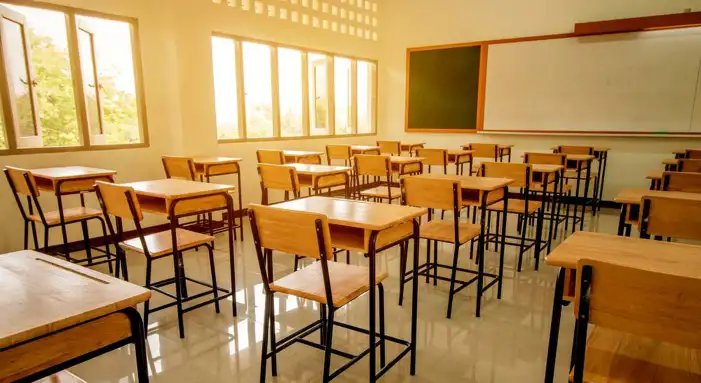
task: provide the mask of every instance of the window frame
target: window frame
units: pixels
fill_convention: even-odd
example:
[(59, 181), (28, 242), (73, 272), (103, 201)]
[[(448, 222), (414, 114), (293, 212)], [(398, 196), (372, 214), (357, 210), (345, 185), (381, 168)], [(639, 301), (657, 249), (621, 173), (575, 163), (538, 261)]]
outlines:
[[(271, 65), (271, 76), (273, 91), (273, 119), (275, 127), (272, 137), (248, 138), (246, 133), (245, 106), (241, 97), (237, 98), (237, 107), (239, 118), (239, 138), (228, 138), (218, 139), (218, 132), (214, 134), (220, 144), (229, 143), (298, 140), (304, 139), (345, 138), (363, 136), (376, 136), (377, 132), (378, 100), (377, 96), (379, 87), (378, 74), (378, 61), (373, 59), (326, 51), (288, 44), (274, 42), (214, 31), (210, 37), (224, 38), (232, 40), (237, 48), (236, 61), (237, 93), (245, 93), (238, 79), (243, 80), (243, 60), (241, 46), (242, 42), (248, 42), (268, 45), (271, 49), (271, 55), (274, 59)], [(278, 48), (294, 49), (302, 53), (302, 135), (289, 137), (281, 136), (280, 125), (279, 91), (278, 60)], [(309, 54), (316, 54), (325, 55), (327, 59), (327, 88), (328, 106), (327, 119), (329, 134), (321, 135), (312, 135), (310, 114), (314, 112), (309, 98), (313, 91), (309, 75)], [(351, 134), (336, 134), (335, 119), (335, 109), (334, 62), (336, 57), (349, 59), (351, 63), (350, 79), (351, 85), (351, 108), (350, 112)], [(357, 92), (357, 61), (362, 61), (374, 64), (376, 70), (372, 73), (374, 89), (368, 91), (374, 95), (372, 104), (374, 111), (371, 132), (367, 133), (358, 133), (357, 114), (358, 103)]]
[[(141, 48), (139, 30), (139, 22), (137, 18), (122, 16), (85, 9), (55, 4), (22, 0), (0, 0), (2, 3), (64, 13), (66, 20), (67, 43), (76, 109), (76, 115), (80, 137), (80, 144), (75, 146), (19, 148), (16, 134), (12, 111), (7, 109), (10, 105), (9, 90), (6, 78), (7, 76), (4, 60), (0, 60), (0, 96), (3, 108), (3, 112), (0, 116), (3, 120), (6, 143), (6, 149), (0, 149), (0, 156), (11, 155), (89, 151), (142, 148), (146, 148), (150, 146), (146, 108)], [(80, 57), (78, 29), (79, 27), (78, 16), (83, 16), (127, 23), (130, 28), (130, 32), (138, 124), (141, 142), (135, 143), (102, 145), (90, 143), (92, 136), (88, 121), (86, 100), (83, 85), (83, 75)]]

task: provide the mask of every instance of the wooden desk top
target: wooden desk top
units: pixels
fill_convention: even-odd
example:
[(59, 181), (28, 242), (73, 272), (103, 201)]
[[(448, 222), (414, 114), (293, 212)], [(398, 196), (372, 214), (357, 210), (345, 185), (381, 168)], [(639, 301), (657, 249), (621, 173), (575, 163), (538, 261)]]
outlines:
[(678, 165), (679, 161), (678, 159), (664, 159), (662, 162), (663, 165)]
[(0, 256), (0, 279), (3, 289), (0, 301), (0, 349), (22, 342), (138, 304), (149, 299), (152, 294), (149, 290), (84, 267), (33, 251), (20, 251)]
[(380, 203), (316, 196), (303, 198), (271, 205), (283, 209), (312, 212), (327, 215), (329, 224), (370, 230), (383, 230), (396, 225), (427, 214), (428, 209), (400, 205)]
[(448, 155), (453, 156), (457, 156), (462, 155), (471, 154), (475, 152), (474, 150), (448, 150)]
[(577, 154), (566, 154), (566, 159), (569, 161), (576, 161), (580, 162), (585, 161), (591, 161), (595, 159), (595, 155)]
[(304, 157), (321, 156), (325, 154), (322, 152), (309, 151), (289, 150), (284, 150), (283, 152), (285, 156), (294, 157)]
[(697, 201), (701, 201), (701, 194), (699, 193), (678, 192), (672, 191), (667, 191), (651, 190), (644, 188), (625, 188), (620, 191), (618, 195), (614, 199), (615, 202), (626, 204), (640, 204), (644, 196), (659, 196), (672, 198), (692, 200)]
[(575, 270), (580, 259), (603, 260), (615, 263), (619, 265), (697, 279), (701, 279), (701, 246), (685, 244), (619, 236), (607, 234), (578, 231), (570, 236), (549, 254), (546, 258), (546, 262), (551, 265)]
[[(594, 152), (607, 152), (611, 150), (611, 148), (609, 147), (594, 147)], [(552, 150), (556, 150), (558, 149), (557, 145), (556, 147), (551, 147)]]
[(674, 150), (672, 153), (676, 155), (685, 155), (687, 149), (683, 149), (685, 150)]
[(424, 145), (427, 143), (425, 142), (401, 142), (401, 145), (404, 146), (415, 146)]
[(421, 162), (425, 159), (421, 157), (416, 157), (396, 156), (391, 156), (390, 159), (391, 163), (396, 164), (400, 164), (412, 163)]
[(376, 150), (380, 150), (378, 146), (368, 145), (351, 145), (351, 150), (358, 151)]
[(420, 175), (410, 176), (411, 177), (416, 177), (436, 179), (447, 179), (460, 182), (462, 189), (485, 191), (492, 191), (509, 185), (513, 183), (513, 179), (503, 178), (481, 177), (467, 176), (433, 173), (425, 173)]
[(295, 168), (298, 174), (305, 175), (313, 175), (318, 176), (323, 175), (343, 173), (351, 171), (352, 169), (351, 167), (341, 166), (332, 166), (324, 165), (308, 164), (295, 163), (291, 164), (287, 164), (284, 166), (289, 166)]
[(243, 158), (225, 157), (206, 157), (194, 157), (193, 160), (194, 163), (200, 165), (214, 165), (229, 164), (241, 162)]
[(498, 144), (498, 148), (503, 149), (509, 149), (515, 146), (512, 144)]
[(63, 180), (89, 178), (102, 177), (115, 175), (117, 172), (113, 170), (109, 170), (79, 166), (68, 166), (64, 167), (58, 167), (35, 169), (30, 170), (33, 176), (53, 180)]
[(160, 180), (146, 181), (123, 184), (123, 186), (129, 186), (133, 188), (137, 194), (158, 198), (173, 199), (206, 195), (226, 191), (236, 190), (234, 186), (200, 182), (177, 179), (162, 179)]
[(564, 169), (564, 165), (539, 164), (531, 164), (531, 168), (533, 172), (540, 173), (554, 173)]
[(653, 170), (655, 171), (651, 171), (646, 175), (646, 179), (655, 180), (661, 180), (663, 177), (663, 171), (659, 170)]

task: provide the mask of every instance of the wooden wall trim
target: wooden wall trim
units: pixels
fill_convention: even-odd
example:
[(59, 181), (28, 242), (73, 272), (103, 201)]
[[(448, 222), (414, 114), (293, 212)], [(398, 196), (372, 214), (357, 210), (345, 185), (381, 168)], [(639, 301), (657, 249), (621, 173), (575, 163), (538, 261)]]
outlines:
[(576, 23), (574, 29), (576, 36), (632, 32), (659, 29), (666, 29), (690, 27), (701, 26), (701, 12), (689, 12), (683, 13), (652, 16), (601, 21), (580, 23)]

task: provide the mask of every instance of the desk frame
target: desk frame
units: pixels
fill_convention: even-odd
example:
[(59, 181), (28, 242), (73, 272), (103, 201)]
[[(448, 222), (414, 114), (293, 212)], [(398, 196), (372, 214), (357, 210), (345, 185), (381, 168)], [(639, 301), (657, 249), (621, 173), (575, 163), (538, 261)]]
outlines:
[[(238, 223), (234, 225), (233, 229), (234, 231), (238, 227), (242, 243), (244, 239), (243, 221), (244, 217), (242, 199), (241, 174), (241, 169), (239, 164), (240, 160), (235, 161), (233, 160), (227, 162), (217, 163), (198, 163), (196, 158), (194, 163), (197, 171), (201, 165), (202, 171), (200, 175), (201, 180), (210, 183), (212, 177), (216, 176), (231, 175), (236, 174), (237, 182), (237, 187), (236, 191), (238, 196), (238, 205), (240, 210), (240, 214), (238, 218)], [(218, 168), (226, 169), (231, 166), (232, 170), (223, 170), (220, 172), (213, 173), (212, 169), (216, 170)], [(214, 233), (223, 232), (232, 228), (222, 228), (218, 230), (215, 230)], [(211, 221), (211, 217), (209, 217), (210, 223)], [(234, 218), (234, 223), (237, 221)]]

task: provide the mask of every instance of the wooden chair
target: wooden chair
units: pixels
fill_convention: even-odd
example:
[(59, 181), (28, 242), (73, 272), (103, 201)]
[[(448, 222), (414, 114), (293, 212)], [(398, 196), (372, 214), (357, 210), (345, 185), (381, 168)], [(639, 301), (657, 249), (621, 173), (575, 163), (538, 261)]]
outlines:
[(701, 173), (701, 159), (697, 160), (698, 159), (680, 159), (677, 166), (677, 171), (682, 172), (688, 172)]
[(701, 193), (701, 173), (670, 172), (664, 172), (663, 175), (662, 186), (662, 190), (667, 191), (674, 191), (696, 193)]
[(381, 202), (386, 200), (391, 204), (393, 200), (401, 198), (401, 189), (397, 187), (392, 187), (391, 183), (392, 175), (390, 157), (385, 155), (356, 155), (354, 158), (354, 171), (356, 178), (356, 185), (360, 185), (360, 177), (363, 176), (373, 177), (378, 182), (383, 183), (382, 178), (385, 178), (384, 185), (364, 190), (358, 192), (359, 198), (368, 200), (372, 199)]
[[(670, 272), (642, 268), (633, 268), (617, 265), (615, 261), (607, 262), (582, 259), (578, 262), (575, 296), (575, 311), (578, 319), (574, 343), (572, 381), (577, 383), (588, 382), (646, 383), (659, 382), (701, 382), (701, 369), (699, 365), (701, 358), (701, 318), (698, 314), (701, 310), (701, 280), (677, 276)], [(589, 324), (593, 324), (595, 328), (587, 338)]]
[[(102, 182), (96, 182), (96, 191), (110, 234), (113, 243), (120, 248), (122, 264), (125, 275), (128, 275), (125, 249), (143, 254), (146, 259), (146, 268), (145, 287), (171, 298), (176, 301), (152, 308), (147, 300), (144, 305), (144, 328), (148, 329), (148, 314), (176, 305), (177, 310), (180, 338), (184, 338), (183, 314), (207, 304), (214, 303), (216, 313), (220, 313), (219, 300), (227, 298), (225, 296), (219, 297), (218, 292), (228, 293), (228, 291), (217, 287), (213, 248), (215, 237), (179, 228), (146, 235), (141, 226), (143, 215), (140, 204), (133, 189), (130, 187)], [(184, 262), (183, 257), (185, 251), (198, 248), (202, 246), (208, 248), (211, 277), (211, 283), (202, 282), (185, 276)], [(157, 260), (166, 258), (171, 256), (173, 260), (174, 277), (158, 281), (152, 281), (152, 263)], [(126, 240), (122, 229), (124, 220), (132, 221), (135, 227), (137, 236)], [(188, 281), (209, 289), (207, 291), (188, 296), (186, 286)], [(183, 308), (183, 303), (203, 297), (210, 294), (214, 297), (210, 301), (200, 302), (189, 308)], [(175, 284), (175, 295), (161, 289), (171, 284)], [(115, 217), (116, 229), (112, 223), (110, 216)], [(174, 250), (173, 237), (177, 245)]]
[(431, 173), (431, 166), (437, 166), (443, 169), (444, 174), (447, 174), (448, 158), (448, 150), (443, 149), (416, 148), (417, 157), (423, 158), (423, 165), (428, 165), (428, 173)]
[(701, 159), (701, 150), (693, 149), (687, 149), (684, 157), (687, 159)]
[(401, 141), (377, 141), (377, 145), (381, 154), (387, 154), (395, 156), (401, 156)]
[[(506, 239), (517, 239), (519, 243), (505, 241), (505, 244), (519, 246), (518, 270), (520, 273), (522, 266), (523, 253), (534, 247), (535, 269), (538, 271), (541, 247), (544, 211), (542, 202), (532, 200), (531, 190), (532, 178), (531, 164), (519, 163), (489, 162), (483, 162), (480, 174), (484, 177), (505, 178), (512, 179), (513, 183), (508, 186), (519, 189), (520, 198), (508, 198), (507, 213), (517, 214), (518, 219), (517, 228), (521, 236), (506, 236)], [(490, 219), (492, 212), (496, 212), (496, 231), (494, 235), (489, 235), (488, 242), (500, 243), (499, 236), (501, 215), (504, 210), (504, 201), (490, 204), (487, 208)], [(530, 217), (537, 219), (535, 238), (527, 238), (526, 234)]]
[[(592, 197), (589, 201), (582, 201), (581, 208), (585, 210), (588, 203), (592, 206), (591, 212), (594, 216), (597, 210), (596, 207), (599, 203), (596, 199), (599, 188), (599, 180), (598, 173), (592, 169), (593, 161), (585, 162), (580, 168), (580, 162), (567, 160), (566, 167), (563, 178), (567, 184), (572, 180), (575, 182), (574, 191), (575, 196), (579, 201), (581, 189), (583, 194), (588, 193), (587, 186), (587, 182), (593, 186)], [(574, 146), (560, 145), (555, 149), (555, 153), (578, 155), (594, 155), (594, 147), (590, 146)], [(573, 219), (572, 232), (574, 232), (577, 221), (580, 220), (580, 225), (583, 229), (583, 219), (584, 215), (577, 217), (577, 205), (575, 205), (574, 210), (575, 211)], [(585, 183), (580, 187), (580, 183)], [(587, 172), (589, 176), (587, 179)]]
[(649, 238), (653, 235), (658, 241), (664, 237), (691, 240), (697, 240), (701, 239), (701, 199), (679, 198), (664, 196), (644, 196), (641, 204), (642, 210), (639, 221), (640, 238)]
[[(456, 279), (458, 271), (465, 273), (475, 274), (474, 271), (458, 267), (459, 249), (461, 245), (472, 242), (481, 235), (481, 226), (460, 221), (460, 212), (462, 208), (462, 194), (460, 182), (446, 179), (431, 179), (409, 176), (401, 179), (403, 194), (403, 204), (413, 206), (429, 208), (428, 222), (420, 225), (420, 237), (427, 240), (426, 264), (419, 266), (418, 273), (432, 279), (435, 286), (438, 279), (450, 282), (449, 297), (447, 312), (447, 318), (451, 318), (452, 312), (453, 298), (455, 294), (470, 284), (470, 282)], [(437, 254), (438, 242), (453, 244), (454, 249), (452, 266), (438, 263)], [(403, 278), (400, 288), (399, 302), (401, 306), (403, 296), (404, 284), (412, 279), (411, 274), (406, 272), (407, 259), (406, 252), (402, 252), (400, 262), (401, 274)], [(439, 209), (453, 212), (453, 218), (448, 220), (432, 219), (432, 209)], [(451, 270), (451, 277), (447, 278), (438, 275), (438, 268), (443, 268)], [(433, 262), (430, 263), (431, 241), (434, 245), (433, 250)], [(456, 289), (456, 283), (461, 286)]]
[[(277, 353), (294, 342), (300, 342), (324, 350), (323, 381), (328, 382), (332, 374), (330, 364), (333, 342), (334, 326), (362, 332), (361, 328), (335, 322), (335, 312), (376, 286), (379, 291), (379, 321), (381, 360), (384, 361), (385, 344), (384, 325), (384, 292), (382, 281), (387, 278), (387, 273), (378, 273), (373, 287), (369, 285), (369, 270), (365, 267), (332, 262), (331, 239), (327, 217), (320, 214), (286, 210), (252, 204), (248, 211), (265, 293), (265, 311), (264, 318), (260, 379), (263, 383), (266, 378), (267, 360), (271, 359), (273, 377), (277, 375)], [(278, 342), (275, 335), (276, 322), (274, 304), (275, 294), (285, 294), (314, 301), (321, 305), (321, 319), (290, 335)], [(318, 260), (307, 267), (280, 278), (275, 278), (273, 264), (273, 252), (293, 254)], [(303, 339), (316, 329), (321, 330), (321, 343), (319, 344)], [(358, 358), (347, 363), (340, 371), (357, 362)], [(375, 307), (370, 307), (370, 314), (375, 316)]]
[(351, 166), (352, 158), (352, 149), (350, 145), (326, 145), (326, 149), (327, 165), (331, 166), (333, 160), (343, 161), (343, 166)]
[[(566, 168), (566, 155), (561, 153), (550, 153), (526, 152), (524, 155), (524, 163), (548, 165), (560, 165)], [(559, 225), (561, 221), (559, 216), (560, 210), (560, 204), (564, 203), (566, 208), (565, 215), (563, 219), (565, 224), (565, 231), (568, 230), (569, 221), (570, 205), (572, 185), (561, 182), (560, 189), (556, 192), (560, 194), (560, 198), (555, 202), (559, 205), (556, 206), (558, 216), (556, 222), (556, 228), (553, 235), (556, 240)], [(554, 177), (548, 180), (548, 184), (544, 187), (541, 179), (536, 178), (536, 173), (534, 177), (531, 191), (538, 194), (554, 193), (555, 183)], [(560, 176), (564, 176), (564, 169)], [(563, 198), (566, 194), (568, 198)]]
[[(34, 248), (38, 250), (48, 251), (49, 243), (49, 233), (51, 228), (62, 226), (62, 220), (67, 225), (79, 223), (82, 229), (83, 239), (86, 255), (85, 259), (72, 259), (69, 254), (64, 254), (66, 260), (82, 265), (91, 266), (107, 263), (111, 274), (113, 272), (112, 263), (116, 260), (111, 256), (109, 245), (105, 245), (104, 254), (96, 257), (92, 256), (91, 249), (101, 250), (90, 246), (90, 237), (87, 223), (91, 220), (98, 220), (102, 228), (103, 236), (107, 236), (105, 224), (100, 210), (86, 207), (81, 193), (81, 207), (65, 208), (61, 210), (55, 210), (44, 212), (39, 202), (40, 191), (32, 174), (29, 170), (14, 167), (6, 166), (4, 172), (24, 222), (24, 249), (29, 249), (29, 229), (31, 225)], [(41, 223), (44, 228), (43, 248), (39, 248), (37, 228), (37, 223)], [(64, 236), (64, 247), (67, 247), (66, 239)], [(21, 200), (25, 198), (25, 205)]]
[(268, 164), (281, 165), (285, 163), (285, 159), (284, 152), (280, 150), (267, 150), (261, 149), (256, 151), (257, 158), (258, 164)]
[(471, 143), (467, 145), (463, 145), (462, 148), (466, 150), (473, 150), (472, 158), (480, 158), (479, 162), (473, 164), (470, 175), (475, 174), (479, 171), (481, 162), (486, 160), (495, 162), (499, 160), (499, 149), (497, 144), (485, 143)]
[(166, 173), (166, 178), (171, 179), (171, 178), (195, 181), (197, 180), (197, 175), (195, 169), (194, 163), (192, 158), (188, 157), (162, 156), (162, 161), (165, 173)]
[(258, 164), (258, 172), (260, 177), (262, 196), (261, 204), (265, 205), (269, 205), (269, 190), (277, 190), (284, 191), (284, 200), (289, 201), (291, 192), (293, 200), (300, 198), (300, 184), (296, 169), (294, 167), (282, 165)]

